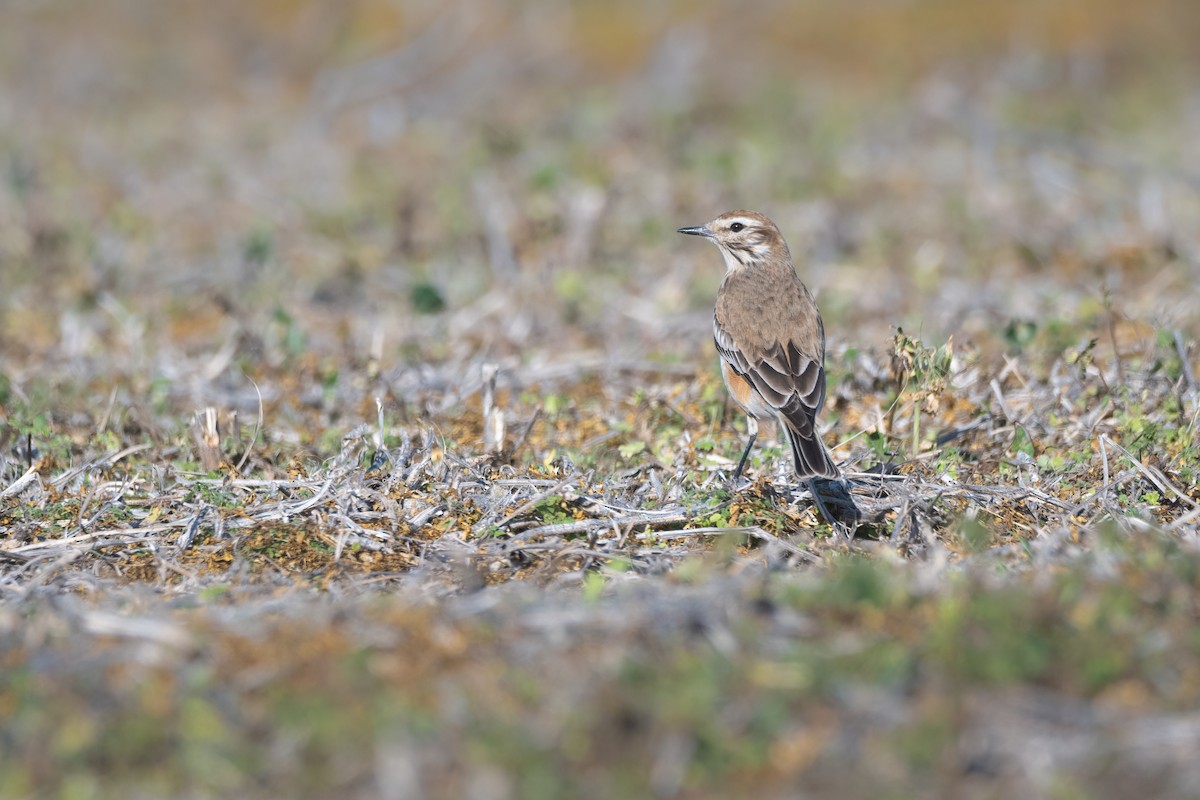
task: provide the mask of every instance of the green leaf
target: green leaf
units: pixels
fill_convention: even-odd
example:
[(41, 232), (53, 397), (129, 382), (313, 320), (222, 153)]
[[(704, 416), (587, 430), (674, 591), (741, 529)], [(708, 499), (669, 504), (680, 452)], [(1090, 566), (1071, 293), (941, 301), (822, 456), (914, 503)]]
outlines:
[(622, 458), (628, 459), (645, 451), (647, 445), (642, 441), (632, 441), (619, 446), (618, 450)]
[(1036, 453), (1034, 445), (1026, 429), (1022, 426), (1017, 426), (1012, 445), (1012, 451), (1015, 453), (1024, 453), (1032, 458), (1036, 458)]
[(414, 285), (410, 292), (410, 303), (416, 312), (422, 314), (435, 314), (444, 310), (446, 306), (445, 299), (437, 287), (427, 282), (421, 282)]
[(1004, 334), (1005, 339), (1012, 348), (1019, 351), (1032, 342), (1037, 332), (1037, 324), (1029, 320), (1014, 319), (1009, 322), (1005, 329)]

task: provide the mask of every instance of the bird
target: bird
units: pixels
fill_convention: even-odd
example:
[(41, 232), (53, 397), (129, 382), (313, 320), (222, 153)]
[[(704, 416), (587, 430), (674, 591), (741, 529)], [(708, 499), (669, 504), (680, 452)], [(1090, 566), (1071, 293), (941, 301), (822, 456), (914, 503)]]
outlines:
[(825, 330), (814, 296), (797, 275), (788, 245), (774, 222), (759, 212), (739, 210), (724, 213), (705, 225), (679, 228), (678, 233), (703, 237), (718, 246), (727, 269), (717, 294), (713, 320), (713, 336), (721, 361), (722, 376), (732, 400), (747, 414), (748, 442), (730, 481), (736, 487), (758, 435), (760, 421), (775, 418), (788, 437), (797, 478), (808, 483), (818, 508), (828, 520), (853, 529), (861, 517), (843, 484), (837, 500), (844, 513), (834, 516), (817, 491), (827, 483), (844, 478), (817, 432), (817, 417), (824, 403), (826, 391), (824, 364)]

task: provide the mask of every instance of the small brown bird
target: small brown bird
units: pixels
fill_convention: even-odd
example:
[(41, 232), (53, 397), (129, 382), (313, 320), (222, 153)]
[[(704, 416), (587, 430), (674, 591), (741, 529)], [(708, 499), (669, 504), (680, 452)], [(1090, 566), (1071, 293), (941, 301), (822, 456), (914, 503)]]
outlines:
[[(716, 244), (724, 258), (727, 270), (717, 296), (714, 318), (714, 339), (721, 358), (723, 378), (732, 397), (748, 416), (749, 440), (731, 481), (737, 484), (757, 436), (760, 420), (774, 417), (789, 437), (797, 478), (809, 483), (818, 506), (829, 520), (849, 525), (845, 515), (833, 516), (819, 497), (816, 480), (840, 480), (841, 472), (832, 460), (816, 429), (816, 419), (825, 399), (824, 353), (825, 339), (823, 323), (811, 291), (798, 279), (787, 244), (775, 224), (767, 217), (754, 211), (729, 211), (703, 226), (679, 228), (678, 233), (702, 236)], [(856, 524), (859, 514), (843, 488), (841, 502), (854, 510), (849, 515)]]

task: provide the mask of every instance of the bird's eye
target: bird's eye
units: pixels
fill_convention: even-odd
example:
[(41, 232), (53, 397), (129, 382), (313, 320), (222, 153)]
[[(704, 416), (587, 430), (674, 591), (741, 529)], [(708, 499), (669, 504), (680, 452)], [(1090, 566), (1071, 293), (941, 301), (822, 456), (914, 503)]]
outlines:
[(742, 222), (735, 222), (730, 225), (730, 230), (735, 233), (743, 230), (745, 226)]

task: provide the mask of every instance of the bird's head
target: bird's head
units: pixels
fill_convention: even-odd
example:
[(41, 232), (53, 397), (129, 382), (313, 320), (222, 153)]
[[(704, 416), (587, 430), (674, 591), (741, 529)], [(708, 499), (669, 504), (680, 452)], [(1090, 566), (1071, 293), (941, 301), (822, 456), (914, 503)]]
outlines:
[(776, 225), (767, 217), (757, 212), (740, 210), (725, 213), (705, 225), (677, 229), (679, 233), (702, 236), (716, 244), (721, 251), (729, 272), (758, 265), (776, 259), (790, 263), (790, 252)]

